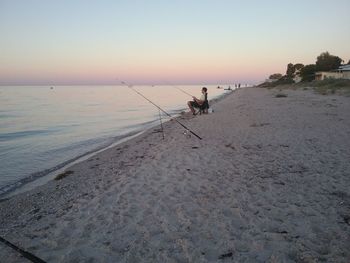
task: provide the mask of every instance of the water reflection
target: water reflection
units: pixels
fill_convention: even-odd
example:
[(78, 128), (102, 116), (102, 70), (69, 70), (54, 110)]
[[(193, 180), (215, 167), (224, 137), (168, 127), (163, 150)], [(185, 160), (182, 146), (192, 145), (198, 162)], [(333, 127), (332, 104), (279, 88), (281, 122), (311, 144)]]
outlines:
[[(53, 89), (49, 87), (1, 87), (0, 100), (0, 153), (0, 193), (1, 188), (24, 178), (31, 174), (48, 169), (94, 149), (114, 142), (115, 138), (136, 130), (145, 128), (157, 121), (158, 111), (154, 106), (125, 86), (60, 86)], [(133, 87), (168, 112), (175, 112), (186, 108), (186, 103), (191, 97), (170, 86), (137, 86)], [(178, 86), (189, 93), (199, 97), (201, 86)], [(209, 99), (221, 95), (224, 91), (213, 86), (208, 86)]]

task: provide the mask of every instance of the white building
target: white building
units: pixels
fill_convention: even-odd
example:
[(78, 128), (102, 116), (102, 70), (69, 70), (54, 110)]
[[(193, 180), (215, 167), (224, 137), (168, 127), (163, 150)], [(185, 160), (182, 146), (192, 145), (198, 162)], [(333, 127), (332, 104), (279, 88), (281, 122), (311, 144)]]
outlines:
[(323, 80), (327, 78), (340, 79), (350, 79), (350, 64), (346, 64), (348, 65), (343, 65), (341, 66), (336, 70), (331, 71), (327, 72), (322, 71), (320, 72), (316, 72), (315, 75), (315, 80)]
[(294, 74), (294, 75), (293, 79), (295, 83), (299, 83), (302, 79), (300, 75), (300, 69), (297, 69)]

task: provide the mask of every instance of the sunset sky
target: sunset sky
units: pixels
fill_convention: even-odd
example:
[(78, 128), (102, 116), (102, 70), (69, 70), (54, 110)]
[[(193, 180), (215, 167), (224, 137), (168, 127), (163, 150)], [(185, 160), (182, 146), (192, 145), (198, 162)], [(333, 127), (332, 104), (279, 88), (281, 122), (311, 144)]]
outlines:
[(317, 56), (322, 52), (327, 51), (342, 58), (347, 62), (350, 58), (350, 0), (293, 0), (249, 0), (245, 1), (227, 0), (126, 0), (122, 1), (58, 0), (0, 0), (0, 85), (32, 85), (89, 84), (117, 84), (116, 77), (136, 84), (159, 84), (163, 83), (196, 84), (255, 83), (276, 72), (285, 73), (287, 63), (314, 63)]

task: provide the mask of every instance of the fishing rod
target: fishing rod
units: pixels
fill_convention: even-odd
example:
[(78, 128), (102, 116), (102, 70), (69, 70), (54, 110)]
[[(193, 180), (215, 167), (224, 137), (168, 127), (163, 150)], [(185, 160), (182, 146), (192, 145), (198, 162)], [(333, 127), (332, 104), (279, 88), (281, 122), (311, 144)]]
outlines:
[(162, 133), (162, 137), (164, 141), (164, 130), (161, 116), (161, 112), (158, 108), (159, 116), (160, 124)]
[(46, 263), (45, 261), (39, 258), (31, 253), (24, 250), (13, 244), (2, 237), (0, 235), (0, 241), (6, 245), (10, 247), (19, 253), (24, 257), (32, 262), (37, 263)]
[[(164, 132), (163, 124), (162, 120), (161, 113), (160, 109), (158, 107), (159, 118), (162, 135), (162, 139), (164, 140), (165, 139)], [(132, 85), (128, 85), (126, 82), (122, 81), (121, 82), (121, 83), (126, 85), (127, 87), (131, 88)]]
[(122, 84), (125, 85), (136, 93), (142, 97), (157, 108), (158, 108), (159, 111), (161, 111), (169, 117), (175, 121), (181, 126), (187, 130), (192, 134), (198, 138), (198, 139), (202, 140), (202, 138), (186, 126), (179, 121), (164, 110), (156, 104), (150, 100), (141, 93), (135, 89), (134, 89), (132, 85), (129, 84), (124, 81), (121, 81)]

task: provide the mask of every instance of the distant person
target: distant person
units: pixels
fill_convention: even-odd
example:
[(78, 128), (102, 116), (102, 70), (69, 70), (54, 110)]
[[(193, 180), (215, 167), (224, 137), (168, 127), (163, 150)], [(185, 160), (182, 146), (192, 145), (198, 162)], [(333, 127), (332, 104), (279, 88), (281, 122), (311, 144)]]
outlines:
[(193, 96), (193, 101), (188, 101), (187, 104), (191, 111), (193, 115), (196, 115), (196, 112), (194, 108), (198, 108), (201, 112), (202, 108), (205, 112), (209, 107), (209, 106), (207, 98), (207, 88), (205, 87), (203, 87), (201, 91), (202, 94), (201, 95), (199, 99)]
[(238, 85), (238, 88), (242, 87), (241, 86), (240, 82)]

